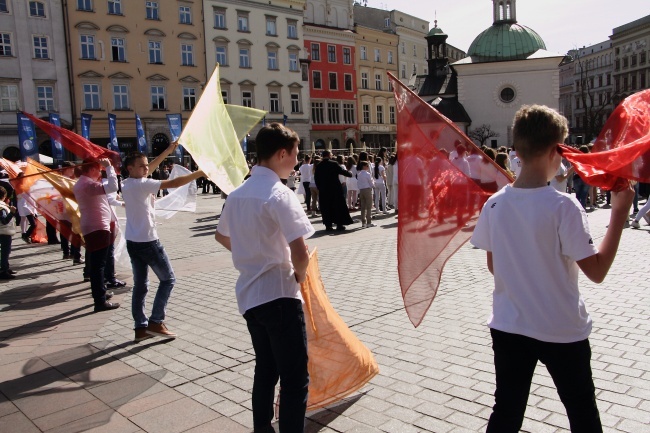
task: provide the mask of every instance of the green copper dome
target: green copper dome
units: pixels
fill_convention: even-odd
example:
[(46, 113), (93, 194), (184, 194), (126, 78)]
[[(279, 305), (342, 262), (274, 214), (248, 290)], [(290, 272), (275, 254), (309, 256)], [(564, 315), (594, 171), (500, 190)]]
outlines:
[(533, 30), (525, 26), (510, 22), (500, 22), (493, 25), (477, 36), (472, 43), (468, 51), (468, 56), (477, 57), (479, 61), (484, 62), (518, 60), (525, 59), (530, 55), (540, 49), (546, 50), (545, 44), (541, 37)]
[(432, 36), (441, 34), (445, 34), (442, 29), (437, 27), (433, 27), (429, 32), (427, 35), (428, 36)]

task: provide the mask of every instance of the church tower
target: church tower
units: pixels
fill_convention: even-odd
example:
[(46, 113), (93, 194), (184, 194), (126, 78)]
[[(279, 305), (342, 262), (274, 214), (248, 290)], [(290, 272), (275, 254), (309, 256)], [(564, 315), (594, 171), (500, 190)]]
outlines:
[(493, 24), (510, 23), (516, 23), (516, 0), (493, 0)]
[(427, 60), (429, 73), (438, 76), (447, 76), (449, 60), (447, 57), (446, 41), (448, 37), (441, 29), (437, 27), (437, 20), (434, 21), (434, 26), (426, 36), (428, 53)]

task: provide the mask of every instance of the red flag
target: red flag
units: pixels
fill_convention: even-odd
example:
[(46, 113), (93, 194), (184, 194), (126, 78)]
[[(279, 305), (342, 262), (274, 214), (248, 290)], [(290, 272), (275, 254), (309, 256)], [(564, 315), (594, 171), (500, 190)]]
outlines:
[(503, 186), (513, 181), (509, 176), (479, 150), (479, 154), (483, 157), (482, 164), (493, 173), (492, 182), (482, 184), (468, 176), (457, 160), (449, 161), (449, 155), (462, 149), (477, 149), (476, 145), (449, 120), (405, 86), (389, 72), (389, 78), (393, 85), (397, 108), (397, 136), (399, 189), (398, 196), (398, 270), (401, 289), (407, 315), (416, 328), (421, 323), (437, 292), (443, 268), (448, 259), (470, 238), (483, 204), (496, 189), (496, 185)]
[(22, 112), (52, 139), (60, 140), (63, 146), (68, 150), (82, 159), (91, 158), (99, 159), (107, 157), (118, 174), (120, 173), (121, 163), (121, 157), (117, 152), (104, 148), (93, 143), (72, 131), (62, 128), (40, 119), (28, 113)]
[(634, 180), (646, 183), (650, 182), (650, 115), (650, 89), (632, 95), (625, 99), (614, 111), (609, 117), (602, 130), (595, 142), (591, 153), (586, 154), (565, 145), (560, 145), (562, 155), (574, 166), (576, 171), (587, 184), (609, 190), (619, 190), (627, 186), (627, 180)]

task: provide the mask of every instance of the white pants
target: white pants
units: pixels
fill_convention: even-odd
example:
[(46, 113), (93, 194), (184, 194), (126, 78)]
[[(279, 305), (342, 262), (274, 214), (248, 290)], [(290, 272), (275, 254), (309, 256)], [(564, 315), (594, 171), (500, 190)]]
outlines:
[(394, 206), (395, 210), (398, 210), (398, 184), (393, 184), (392, 187), (392, 195), (391, 193), (392, 201), (392, 205)]
[(374, 204), (378, 213), (380, 210), (380, 199), (382, 205), (381, 209), (385, 212), (387, 211), (386, 204), (386, 189), (384, 184), (377, 184), (374, 188)]

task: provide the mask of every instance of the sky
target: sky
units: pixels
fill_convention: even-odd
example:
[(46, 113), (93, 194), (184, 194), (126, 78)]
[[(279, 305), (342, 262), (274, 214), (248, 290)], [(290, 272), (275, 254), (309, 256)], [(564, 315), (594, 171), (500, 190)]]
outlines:
[[(614, 28), (646, 16), (650, 14), (650, 0), (554, 0), (517, 0), (517, 22), (537, 32), (545, 42), (547, 50), (565, 55), (569, 50), (602, 42), (608, 40)], [(430, 22), (430, 28), (434, 27), (434, 19), (438, 18), (438, 26), (449, 36), (448, 43), (466, 52), (474, 38), (493, 23), (492, 0), (384, 0), (368, 0), (368, 6), (388, 10), (396, 9)]]

